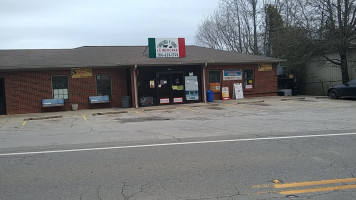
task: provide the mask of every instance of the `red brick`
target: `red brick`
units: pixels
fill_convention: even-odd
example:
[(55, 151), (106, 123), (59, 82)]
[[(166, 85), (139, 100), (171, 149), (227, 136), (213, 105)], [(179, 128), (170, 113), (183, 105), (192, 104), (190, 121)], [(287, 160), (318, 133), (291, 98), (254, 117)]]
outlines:
[[(71, 109), (71, 104), (75, 103), (79, 104), (79, 109), (84, 109), (102, 107), (121, 107), (121, 96), (126, 96), (127, 94), (126, 69), (93, 69), (93, 76), (89, 78), (71, 78), (71, 69), (66, 70), (31, 71), (1, 72), (0, 77), (4, 78), (5, 82), (6, 104), (7, 110), (7, 114), (11, 114), (34, 113), (52, 111), (65, 111)], [(51, 77), (54, 75), (68, 75), (69, 99), (65, 101), (65, 106), (59, 107), (42, 108), (41, 101), (43, 99), (49, 99), (53, 98), (52, 94)], [(96, 80), (95, 78), (97, 74), (110, 74), (112, 83), (112, 99), (110, 104), (90, 105), (88, 101), (88, 96), (96, 96)]]
[[(229, 94), (231, 98), (233, 94), (233, 83), (243, 83), (243, 76), (241, 80), (234, 80), (224, 81), (223, 79), (222, 70), (231, 69), (242, 69), (242, 77), (243, 75), (243, 71), (247, 69), (254, 69), (254, 89), (243, 89), (244, 97), (270, 96), (277, 95), (278, 86), (277, 83), (277, 72), (276, 65), (273, 64), (272, 71), (258, 71), (258, 64), (244, 64), (246, 65), (226, 66), (207, 66), (205, 75), (206, 83), (206, 90), (209, 90), (209, 70), (221, 70), (221, 87), (229, 87)], [(215, 100), (223, 98), (221, 93), (214, 93), (214, 98)]]

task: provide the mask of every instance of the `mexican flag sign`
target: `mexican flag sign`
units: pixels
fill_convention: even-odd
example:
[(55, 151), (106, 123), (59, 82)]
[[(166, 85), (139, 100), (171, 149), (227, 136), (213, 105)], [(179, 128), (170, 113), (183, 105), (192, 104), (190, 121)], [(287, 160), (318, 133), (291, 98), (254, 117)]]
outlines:
[(186, 57), (185, 44), (185, 39), (183, 38), (150, 38), (148, 39), (149, 47), (149, 58), (158, 58), (177, 57)]

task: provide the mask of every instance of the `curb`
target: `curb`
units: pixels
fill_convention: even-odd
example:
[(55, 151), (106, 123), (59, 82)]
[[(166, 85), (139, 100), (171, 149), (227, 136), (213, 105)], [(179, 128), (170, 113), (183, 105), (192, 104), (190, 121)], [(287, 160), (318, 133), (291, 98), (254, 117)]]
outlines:
[(258, 100), (254, 101), (245, 101), (237, 102), (237, 104), (248, 104), (261, 103), (266, 102), (263, 100)]
[(215, 106), (219, 106), (220, 103), (212, 102), (208, 102), (210, 103), (206, 103), (198, 105), (191, 105), (188, 107), (202, 107)]
[(154, 111), (165, 110), (172, 110), (177, 108), (175, 107), (165, 107), (161, 108), (157, 108), (147, 109), (143, 109), (144, 112)]
[(50, 116), (36, 117), (25, 118), (24, 121), (34, 120), (38, 120), (51, 119), (59, 118), (63, 118), (63, 116), (61, 115), (53, 115), (55, 116)]
[(303, 97), (298, 97), (300, 98), (282, 98), (281, 101), (294, 100), (304, 100), (307, 98)]
[(92, 114), (92, 116), (102, 115), (117, 114), (128, 113), (128, 111), (111, 111), (107, 112), (95, 113)]

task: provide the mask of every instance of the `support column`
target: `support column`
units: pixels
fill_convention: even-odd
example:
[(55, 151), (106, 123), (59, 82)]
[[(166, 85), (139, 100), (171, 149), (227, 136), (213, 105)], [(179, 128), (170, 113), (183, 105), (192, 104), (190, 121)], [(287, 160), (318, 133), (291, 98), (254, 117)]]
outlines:
[(203, 98), (203, 102), (205, 103), (207, 102), (206, 91), (206, 71), (207, 63), (205, 63), (205, 66), (204, 64), (202, 72), (203, 86), (203, 96), (202, 94)]
[(133, 83), (134, 94), (133, 97), (134, 95), (133, 100), (134, 98), (134, 104), (135, 108), (138, 108), (138, 90), (137, 86), (138, 88), (137, 79), (137, 65), (135, 65), (133, 69), (133, 81), (134, 85)]

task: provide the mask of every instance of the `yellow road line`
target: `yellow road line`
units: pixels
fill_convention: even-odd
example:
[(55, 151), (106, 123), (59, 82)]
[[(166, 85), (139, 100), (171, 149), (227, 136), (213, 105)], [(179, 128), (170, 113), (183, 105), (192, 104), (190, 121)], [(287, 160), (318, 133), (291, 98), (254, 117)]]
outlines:
[(22, 126), (23, 127), (26, 125), (27, 121), (23, 121)]
[(86, 121), (87, 121), (86, 115), (85, 117), (83, 114), (82, 118)]
[(339, 183), (352, 182), (356, 182), (356, 178), (345, 178), (347, 179), (342, 179), (324, 180), (318, 181), (300, 182), (291, 183), (279, 184), (274, 184), (274, 187), (277, 188), (286, 188), (295, 187), (310, 186), (315, 185), (330, 184)]
[(279, 193), (283, 195), (299, 194), (304, 193), (320, 192), (327, 191), (338, 190), (351, 189), (355, 189), (356, 187), (356, 185), (344, 185), (342, 186), (325, 187), (319, 188), (304, 189), (298, 190), (280, 191)]
[(271, 184), (265, 184), (261, 185), (253, 185), (252, 189), (253, 188), (264, 188), (273, 187), (273, 185)]
[(203, 113), (189, 108), (187, 107), (182, 107), (182, 109), (189, 110), (189, 111), (198, 113), (202, 114)]

